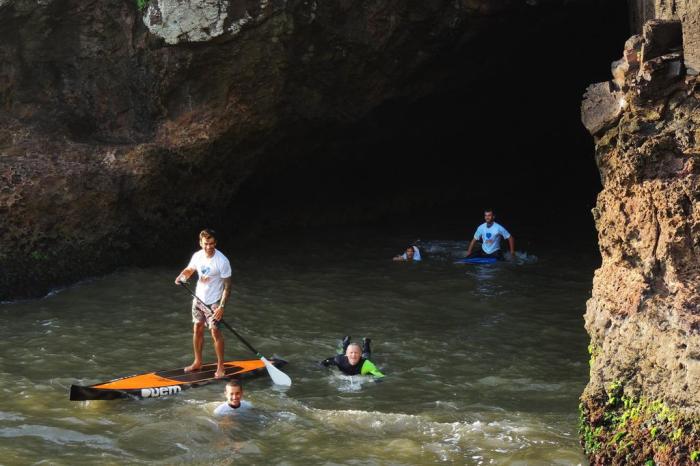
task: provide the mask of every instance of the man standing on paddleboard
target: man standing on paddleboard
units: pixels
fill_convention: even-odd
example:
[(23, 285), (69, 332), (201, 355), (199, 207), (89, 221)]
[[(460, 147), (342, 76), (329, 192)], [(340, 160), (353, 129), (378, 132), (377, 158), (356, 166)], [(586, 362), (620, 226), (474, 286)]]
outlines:
[[(467, 258), (480, 257), (496, 258), (502, 260), (504, 255), (500, 249), (501, 238), (508, 240), (511, 257), (514, 257), (515, 251), (514, 238), (504, 227), (495, 222), (495, 215), (492, 209), (485, 209), (484, 214), (485, 222), (478, 227), (467, 249)], [(478, 240), (482, 241), (481, 251), (472, 252), (475, 245)]]
[(194, 361), (191, 365), (185, 368), (185, 372), (198, 371), (201, 367), (205, 325), (210, 329), (217, 358), (217, 369), (214, 377), (221, 378), (225, 376), (224, 365), (224, 341), (222, 333), (219, 327), (224, 314), (224, 308), (230, 294), (231, 282), (231, 269), (229, 261), (216, 247), (215, 231), (206, 228), (199, 235), (201, 250), (194, 253), (188, 265), (178, 276), (175, 281), (176, 286), (185, 281), (195, 272), (199, 273), (195, 295), (215, 312), (213, 312), (195, 298), (192, 304)]

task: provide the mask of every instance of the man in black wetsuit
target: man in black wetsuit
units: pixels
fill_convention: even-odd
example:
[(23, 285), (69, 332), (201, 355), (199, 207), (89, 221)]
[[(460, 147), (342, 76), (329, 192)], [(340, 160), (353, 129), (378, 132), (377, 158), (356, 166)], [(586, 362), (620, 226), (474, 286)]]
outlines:
[(341, 372), (347, 375), (372, 375), (377, 378), (385, 377), (369, 359), (371, 357), (370, 338), (363, 338), (363, 347), (356, 343), (350, 343), (350, 337), (346, 336), (343, 340), (343, 353), (326, 359), (320, 363), (324, 366), (328, 367), (333, 365), (339, 368)]

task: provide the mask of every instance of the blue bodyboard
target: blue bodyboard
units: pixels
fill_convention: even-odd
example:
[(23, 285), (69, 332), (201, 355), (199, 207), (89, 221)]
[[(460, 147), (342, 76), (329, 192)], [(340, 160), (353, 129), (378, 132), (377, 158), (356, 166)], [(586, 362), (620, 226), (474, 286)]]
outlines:
[(498, 259), (493, 257), (476, 257), (472, 258), (465, 258), (455, 261), (456, 264), (490, 264), (498, 262)]

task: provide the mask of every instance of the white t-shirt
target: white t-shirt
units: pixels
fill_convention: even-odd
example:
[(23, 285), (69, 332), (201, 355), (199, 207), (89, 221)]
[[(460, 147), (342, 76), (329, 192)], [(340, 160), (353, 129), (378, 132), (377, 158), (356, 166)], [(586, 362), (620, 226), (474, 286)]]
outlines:
[(474, 235), (474, 239), (482, 241), (482, 249), (486, 254), (490, 254), (500, 249), (500, 241), (501, 237), (504, 239), (509, 239), (511, 235), (506, 229), (494, 221), (490, 227), (485, 223), (481, 224), (477, 229)]
[(216, 408), (214, 412), (214, 416), (225, 416), (245, 413), (252, 408), (252, 404), (242, 399), (240, 405), (237, 409), (232, 407), (227, 403), (223, 403)]
[(230, 277), (232, 273), (229, 261), (220, 251), (216, 250), (214, 254), (211, 258), (207, 257), (203, 249), (194, 253), (187, 268), (192, 268), (196, 270), (199, 276), (196, 288), (196, 296), (209, 305), (214, 303), (221, 299), (224, 286), (224, 279)]

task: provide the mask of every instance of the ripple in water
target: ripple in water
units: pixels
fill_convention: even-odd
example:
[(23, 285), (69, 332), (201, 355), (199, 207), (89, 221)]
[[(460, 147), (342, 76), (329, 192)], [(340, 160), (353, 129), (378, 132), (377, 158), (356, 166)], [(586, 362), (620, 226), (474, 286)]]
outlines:
[[(291, 362), (284, 369), (295, 381), (290, 390), (274, 390), (267, 377), (246, 382), (245, 396), (255, 407), (252, 414), (232, 419), (215, 419), (212, 411), (223, 399), (222, 383), (194, 389), (169, 399), (115, 402), (67, 402), (70, 383), (92, 383), (148, 370), (181, 367), (191, 362), (189, 297), (171, 283), (179, 269), (132, 269), (70, 287), (41, 300), (0, 305), (0, 352), (3, 356), (0, 377), (0, 442), (4, 464), (48, 462), (62, 464), (108, 463), (287, 464), (291, 462), (345, 464), (577, 464), (585, 462), (576, 437), (576, 405), (587, 378), (587, 338), (580, 322), (589, 290), (592, 269), (519, 253), (516, 263), (469, 267), (451, 263), (466, 251), (466, 241), (421, 241), (427, 257), (423, 264), (395, 264), (390, 258), (403, 247), (403, 240), (343, 240), (328, 246), (320, 242), (281, 244), (279, 249), (229, 252), (235, 272), (233, 300), (226, 319), (266, 356), (276, 355)], [(346, 377), (319, 367), (316, 362), (334, 354), (339, 339), (346, 334), (373, 338), (373, 360), (387, 376), (380, 384), (362, 377)], [(234, 337), (226, 335), (227, 354), (232, 358), (254, 357)], [(207, 335), (204, 355), (212, 360), (211, 343)]]

